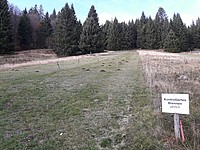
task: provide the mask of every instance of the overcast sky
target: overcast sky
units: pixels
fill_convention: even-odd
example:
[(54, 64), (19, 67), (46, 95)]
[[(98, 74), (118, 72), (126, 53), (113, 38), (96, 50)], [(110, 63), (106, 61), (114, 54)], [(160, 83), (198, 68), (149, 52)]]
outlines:
[(117, 18), (120, 22), (122, 21), (135, 20), (136, 18), (140, 18), (141, 16), (142, 11), (144, 11), (146, 16), (150, 16), (154, 19), (157, 11), (159, 7), (163, 7), (165, 10), (169, 18), (172, 18), (174, 13), (180, 13), (183, 22), (189, 25), (192, 23), (192, 20), (196, 21), (198, 17), (199, 15), (200, 17), (200, 0), (8, 0), (8, 2), (13, 4), (17, 6), (22, 10), (26, 7), (28, 9), (35, 6), (36, 3), (39, 7), (39, 5), (42, 4), (45, 12), (49, 11), (50, 15), (55, 7), (56, 11), (56, 12), (60, 11), (62, 7), (64, 7), (66, 2), (70, 5), (73, 3), (76, 13), (77, 18), (81, 20), (81, 22), (84, 22), (86, 18), (91, 5), (94, 5), (97, 11), (99, 19), (100, 24), (104, 24), (105, 20), (110, 20), (115, 18), (113, 17), (117, 17)]

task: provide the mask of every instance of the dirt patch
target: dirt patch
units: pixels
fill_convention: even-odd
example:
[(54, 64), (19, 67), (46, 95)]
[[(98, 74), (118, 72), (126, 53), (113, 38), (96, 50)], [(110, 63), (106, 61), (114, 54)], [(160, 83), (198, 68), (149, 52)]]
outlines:
[(100, 72), (107, 72), (105, 70), (101, 70)]
[(90, 71), (90, 69), (85, 69), (85, 71)]

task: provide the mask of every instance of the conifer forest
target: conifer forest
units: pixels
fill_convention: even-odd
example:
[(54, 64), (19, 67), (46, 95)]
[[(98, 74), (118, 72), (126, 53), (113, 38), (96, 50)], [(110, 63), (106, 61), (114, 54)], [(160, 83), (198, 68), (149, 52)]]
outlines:
[(169, 19), (163, 7), (159, 7), (157, 13), (155, 9), (155, 16), (146, 16), (145, 12), (141, 12), (141, 17), (136, 18), (127, 22), (119, 22), (117, 16), (112, 20), (108, 20), (103, 24), (99, 24), (98, 12), (95, 8), (95, 6), (91, 6), (86, 19), (84, 22), (77, 20), (76, 11), (74, 10), (73, 3), (70, 7), (68, 3), (60, 10), (54, 10), (51, 12), (44, 12), (42, 5), (36, 5), (29, 9), (21, 10), (12, 4), (8, 4), (6, 0), (1, 0), (0, 11), (1, 22), (0, 27), (0, 54), (7, 54), (15, 52), (13, 51), (36, 49), (51, 48), (59, 56), (67, 56), (101, 52), (105, 50), (112, 50), (117, 51), (121, 50), (144, 49), (163, 49), (168, 52), (175, 52), (191, 51), (195, 48), (200, 48), (200, 17), (195, 21), (189, 26), (188, 26), (183, 22), (179, 13), (174, 13), (173, 18)]

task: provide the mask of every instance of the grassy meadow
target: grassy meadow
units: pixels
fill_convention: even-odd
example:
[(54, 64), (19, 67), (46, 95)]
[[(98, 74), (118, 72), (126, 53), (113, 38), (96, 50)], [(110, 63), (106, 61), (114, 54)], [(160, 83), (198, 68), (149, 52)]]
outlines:
[(148, 92), (146, 87), (143, 83), (142, 74), (140, 68), (140, 59), (138, 54), (134, 51), (128, 51), (124, 52), (116, 52), (109, 54), (94, 56), (90, 57), (59, 62), (59, 66), (55, 63), (10, 69), (1, 71), (0, 76), (0, 149), (77, 149), (84, 150), (113, 149), (131, 149), (135, 148), (140, 149), (162, 149), (161, 143), (157, 140), (153, 134), (154, 112), (151, 106), (151, 102), (148, 96)]
[[(30, 149), (43, 150), (54, 149), (85, 150), (108, 150), (113, 149), (126, 150), (139, 149), (143, 150), (186, 149), (198, 149), (200, 144), (199, 123), (200, 109), (198, 94), (199, 94), (198, 65), (195, 67), (190, 63), (191, 57), (185, 54), (180, 57), (184, 57), (183, 61), (177, 57), (173, 59), (169, 56), (152, 56), (143, 52), (129, 51), (123, 51), (74, 58), (56, 62), (52, 62), (45, 64), (26, 66), (1, 70), (0, 77), (0, 149), (4, 150), (17, 149)], [(183, 126), (186, 137), (186, 144), (176, 143), (173, 136), (173, 116), (170, 114), (161, 114), (161, 101), (160, 94), (163, 92), (182, 92), (191, 94), (191, 114), (183, 118)], [(181, 69), (177, 66), (187, 64), (187, 68)], [(193, 69), (190, 72), (191, 65)], [(186, 90), (186, 86), (190, 86)]]

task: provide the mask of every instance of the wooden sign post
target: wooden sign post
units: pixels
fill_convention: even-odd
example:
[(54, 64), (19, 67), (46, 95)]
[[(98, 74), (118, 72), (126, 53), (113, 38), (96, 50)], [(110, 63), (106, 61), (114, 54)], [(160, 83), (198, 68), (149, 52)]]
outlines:
[(173, 113), (174, 115), (174, 126), (175, 138), (178, 142), (178, 139), (180, 139), (180, 123), (179, 114), (189, 114), (189, 94), (162, 94), (162, 112), (167, 113)]
[(176, 140), (180, 139), (180, 128), (179, 121), (180, 123), (179, 119), (180, 120), (179, 118), (179, 114), (175, 113), (174, 116), (174, 126), (175, 138)]

